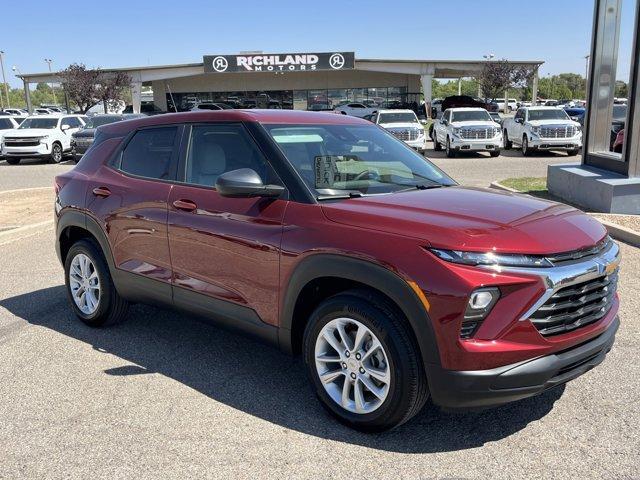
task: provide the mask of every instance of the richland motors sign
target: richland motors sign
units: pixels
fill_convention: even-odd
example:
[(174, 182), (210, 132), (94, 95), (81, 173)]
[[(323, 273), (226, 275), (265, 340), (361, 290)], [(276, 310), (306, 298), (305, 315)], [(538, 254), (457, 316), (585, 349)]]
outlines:
[(204, 55), (203, 60), (205, 73), (267, 72), (338, 70), (354, 69), (354, 52), (334, 52), (332, 53), (300, 53), (266, 54), (230, 55)]

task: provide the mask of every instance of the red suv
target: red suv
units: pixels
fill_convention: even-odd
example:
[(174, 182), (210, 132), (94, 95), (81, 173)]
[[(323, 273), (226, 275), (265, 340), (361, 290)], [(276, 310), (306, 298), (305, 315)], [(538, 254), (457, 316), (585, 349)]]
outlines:
[(68, 295), (75, 314), (91, 327), (122, 321), (131, 301), (167, 305), (255, 335), (290, 353), (302, 353), (312, 385), (324, 406), (341, 421), (361, 430), (378, 431), (397, 426), (417, 414), (430, 396), (434, 404), (451, 408), (483, 408), (531, 396), (579, 376), (602, 361), (612, 346), (619, 323), (616, 287), (620, 252), (601, 224), (572, 207), (531, 197), (462, 186), (382, 128), (354, 117), (312, 112), (222, 110), (163, 115), (115, 123), (98, 128), (95, 142), (74, 169), (56, 178), (57, 252), (63, 264)]

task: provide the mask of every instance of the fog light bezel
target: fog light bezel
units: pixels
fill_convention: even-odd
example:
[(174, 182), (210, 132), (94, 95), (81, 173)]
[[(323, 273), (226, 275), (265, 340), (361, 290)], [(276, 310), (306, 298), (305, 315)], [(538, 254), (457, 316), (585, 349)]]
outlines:
[[(482, 287), (477, 289), (476, 289), (469, 295), (460, 330), (460, 339), (466, 339), (471, 338), (475, 333), (482, 322), (489, 314), (500, 298), (500, 291), (498, 287)], [(472, 300), (475, 294), (490, 292), (492, 297), (490, 302), (485, 306), (481, 308), (476, 308), (472, 307)]]

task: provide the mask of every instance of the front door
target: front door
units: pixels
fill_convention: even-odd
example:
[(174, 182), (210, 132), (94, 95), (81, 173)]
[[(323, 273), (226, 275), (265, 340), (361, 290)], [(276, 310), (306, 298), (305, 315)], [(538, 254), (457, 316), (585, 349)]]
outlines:
[(283, 199), (251, 198), (224, 198), (215, 191), (215, 182), (221, 173), (242, 168), (250, 168), (259, 173), (265, 183), (281, 183), (250, 135), (242, 124), (218, 124), (195, 125), (191, 127), (189, 145), (183, 166), (185, 185), (175, 185), (170, 194), (168, 231), (173, 273), (174, 301), (177, 305), (204, 313), (212, 310), (232, 321), (264, 322), (275, 326), (278, 322), (278, 298), (280, 247), (283, 227), (282, 222), (287, 202)]

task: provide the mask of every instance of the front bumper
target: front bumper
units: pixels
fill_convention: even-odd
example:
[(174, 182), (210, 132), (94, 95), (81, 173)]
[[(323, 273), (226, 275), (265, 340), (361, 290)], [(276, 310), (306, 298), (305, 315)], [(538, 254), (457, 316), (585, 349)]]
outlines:
[(454, 136), (450, 139), (450, 144), (453, 149), (457, 151), (491, 151), (500, 150), (502, 146), (502, 138), (500, 135), (490, 139), (473, 140), (465, 139)]
[(424, 151), (426, 148), (426, 136), (423, 137), (417, 140), (409, 141), (404, 141), (407, 145), (415, 149), (420, 151)]
[(611, 349), (615, 339), (615, 334), (619, 326), (619, 320), (617, 316), (606, 330), (597, 337), (575, 347), (549, 355), (488, 370), (460, 371), (446, 370), (434, 365), (429, 370), (429, 385), (434, 403), (446, 408), (455, 409), (473, 409), (491, 407), (530, 397), (576, 378), (601, 363)]
[(574, 150), (582, 147), (582, 136), (578, 135), (568, 138), (547, 138), (539, 137), (533, 134), (529, 134), (529, 145), (530, 147), (542, 150)]
[(2, 155), (5, 157), (17, 157), (21, 158), (26, 157), (36, 157), (47, 156), (51, 154), (51, 143), (41, 143), (38, 145), (32, 146), (10, 147), (3, 144), (2, 149)]

